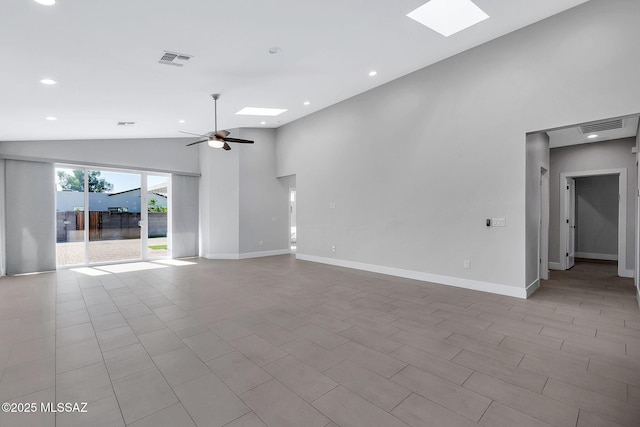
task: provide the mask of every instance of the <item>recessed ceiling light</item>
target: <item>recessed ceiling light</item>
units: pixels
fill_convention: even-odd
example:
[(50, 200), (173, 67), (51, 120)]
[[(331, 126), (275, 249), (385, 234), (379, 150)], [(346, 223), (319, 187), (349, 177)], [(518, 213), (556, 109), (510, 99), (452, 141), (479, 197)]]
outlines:
[(306, 106), (311, 104), (310, 103), (309, 101), (308, 101), (306, 101), (302, 104)]
[(181, 124), (187, 123), (185, 122), (187, 121), (182, 119), (177, 122)]
[(412, 19), (447, 37), (472, 26), (480, 22), (489, 18), (489, 16), (470, 0), (431, 0), (406, 15)]
[(263, 121), (259, 124), (264, 125), (267, 123), (264, 121)]
[(50, 6), (55, 4), (56, 2), (56, 0), (34, 0), (38, 3), (42, 5)]
[(590, 134), (592, 135), (588, 135), (587, 138), (589, 139), (593, 139), (598, 137), (600, 135), (594, 134)]
[(269, 116), (276, 116), (283, 113), (287, 111), (287, 109), (268, 108), (254, 107), (246, 107), (234, 114), (238, 115), (246, 115)]
[(54, 85), (58, 83), (55, 80), (47, 78), (39, 80), (41, 81), (39, 82), (46, 85)]
[(52, 116), (47, 117), (45, 119), (49, 121), (53, 121), (57, 120), (57, 118)]
[(373, 70), (371, 71), (367, 74), (371, 77), (375, 76), (376, 74), (377, 76), (377, 71)]

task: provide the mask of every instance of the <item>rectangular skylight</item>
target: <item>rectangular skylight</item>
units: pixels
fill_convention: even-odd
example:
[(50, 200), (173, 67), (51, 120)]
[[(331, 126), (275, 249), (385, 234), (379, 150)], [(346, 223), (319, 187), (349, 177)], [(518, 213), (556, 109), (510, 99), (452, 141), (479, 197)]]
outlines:
[(246, 107), (234, 114), (238, 115), (244, 115), (267, 116), (277, 116), (287, 111), (287, 109), (268, 108), (252, 107)]
[(489, 18), (489, 16), (470, 0), (431, 0), (406, 15), (412, 19), (447, 37), (474, 25)]

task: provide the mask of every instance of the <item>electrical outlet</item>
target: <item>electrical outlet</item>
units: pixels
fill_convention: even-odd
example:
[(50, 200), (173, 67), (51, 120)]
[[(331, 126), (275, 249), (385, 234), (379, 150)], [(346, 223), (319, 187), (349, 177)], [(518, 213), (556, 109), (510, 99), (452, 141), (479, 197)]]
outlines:
[(470, 260), (464, 260), (464, 261), (463, 265), (464, 269), (470, 269)]
[(333, 252), (336, 252), (336, 246), (335, 245), (331, 247), (331, 251)]
[(262, 246), (263, 246), (264, 242), (265, 241), (260, 240), (262, 241), (259, 241), (259, 245)]
[(335, 204), (334, 202), (330, 202), (329, 204), (329, 208), (331, 209), (335, 209)]

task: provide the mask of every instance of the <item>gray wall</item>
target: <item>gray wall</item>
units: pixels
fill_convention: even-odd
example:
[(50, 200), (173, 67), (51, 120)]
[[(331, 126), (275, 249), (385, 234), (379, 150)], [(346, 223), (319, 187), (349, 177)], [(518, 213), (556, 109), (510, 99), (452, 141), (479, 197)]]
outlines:
[(289, 248), (288, 229), (288, 188), (284, 188), (276, 178), (275, 167), (275, 129), (256, 129), (246, 128), (239, 131), (240, 138), (256, 141), (254, 145), (233, 144), (233, 150), (237, 149), (240, 154), (240, 236), (239, 250), (240, 254), (278, 250), (285, 250)]
[(626, 168), (628, 185), (627, 192), (627, 218), (626, 231), (627, 245), (626, 249), (627, 253), (626, 265), (628, 270), (635, 267), (635, 241), (636, 207), (634, 201), (636, 197), (636, 189), (634, 185), (638, 180), (635, 162), (635, 155), (630, 151), (635, 145), (635, 138), (627, 138), (623, 139), (550, 149), (550, 225), (549, 258), (550, 262), (560, 262), (560, 173)]
[(231, 130), (233, 136), (256, 141), (254, 145), (232, 144), (231, 151), (210, 148), (203, 143), (200, 148), (201, 179), (200, 190), (200, 256), (211, 258), (235, 258), (258, 252), (285, 251), (289, 249), (288, 237), (288, 191), (277, 180), (275, 172), (275, 131), (271, 129), (260, 129), (247, 128)]
[(178, 258), (196, 256), (198, 255), (198, 215), (199, 211), (198, 194), (199, 177), (174, 175), (171, 178), (171, 201), (170, 214), (172, 227), (171, 230), (171, 242), (172, 256)]
[[(297, 174), (297, 190), (302, 196), (298, 205), (299, 253), (410, 270), (524, 288), (527, 284), (526, 260), (525, 187), (525, 135), (529, 132), (640, 112), (640, 84), (636, 76), (640, 63), (638, 52), (640, 2), (633, 0), (594, 0), (416, 72), (277, 129), (277, 176)], [(506, 228), (486, 228), (483, 221), (488, 217), (506, 217)], [(592, 58), (596, 51), (599, 59), (586, 64), (577, 58)], [(463, 270), (463, 259), (471, 260), (471, 269)]]
[(598, 176), (579, 178), (575, 178), (576, 210), (576, 239), (575, 243), (576, 257), (583, 257), (598, 259), (610, 259), (618, 254), (618, 208), (619, 180), (617, 175)]
[(0, 276), (4, 276), (6, 273), (6, 244), (5, 231), (6, 227), (5, 218), (5, 166), (6, 162), (4, 159), (0, 159)]
[(185, 147), (186, 143), (193, 139), (175, 138), (164, 139), (132, 139), (110, 140), (75, 140), (53, 141), (10, 141), (0, 142), (0, 156), (6, 157), (48, 160), (56, 162), (74, 163), (89, 166), (94, 165), (180, 173), (192, 173), (197, 174), (199, 170), (197, 149)]
[[(239, 176), (239, 150), (226, 151), (219, 149), (214, 149), (203, 143), (199, 145), (200, 160), (199, 215), (200, 232), (199, 237), (199, 255), (206, 258), (226, 257), (239, 253), (239, 199), (240, 195)], [(233, 129), (232, 133), (237, 136), (237, 130)]]
[(6, 209), (9, 214), (6, 218), (6, 271), (8, 275), (15, 274), (56, 270), (55, 200), (54, 169), (53, 164), (36, 162), (7, 160), (5, 184)]
[(545, 133), (536, 133), (527, 135), (526, 142), (526, 240), (526, 286), (539, 279), (539, 260), (538, 256), (541, 196), (540, 180), (541, 178), (541, 168), (549, 171), (549, 136)]

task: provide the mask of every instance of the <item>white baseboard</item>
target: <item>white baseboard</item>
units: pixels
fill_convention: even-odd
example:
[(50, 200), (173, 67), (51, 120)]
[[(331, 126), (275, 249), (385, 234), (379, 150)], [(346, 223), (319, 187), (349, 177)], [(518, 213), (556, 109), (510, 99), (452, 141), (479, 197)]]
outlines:
[(563, 270), (561, 264), (558, 262), (549, 262), (548, 265), (549, 269), (552, 270)]
[(282, 255), (291, 253), (291, 249), (283, 249), (279, 250), (275, 250), (255, 252), (245, 253), (239, 254), (239, 259), (255, 258)]
[(599, 260), (603, 260), (618, 261), (618, 255), (616, 254), (606, 254), (594, 253), (576, 252), (575, 255), (576, 258), (594, 259)]
[(633, 270), (626, 269), (619, 272), (620, 277), (630, 278), (634, 278), (634, 270)]
[(292, 253), (290, 249), (282, 249), (280, 250), (275, 250), (255, 252), (245, 253), (213, 254), (209, 254), (203, 255), (203, 258), (212, 259), (230, 259), (234, 260), (243, 259), (281, 255)]
[(540, 288), (540, 279), (536, 279), (536, 280), (526, 287), (526, 298), (529, 298), (534, 292)]
[(527, 298), (528, 289), (486, 282), (427, 273), (357, 262), (297, 253), (296, 259), (367, 271), (382, 274), (451, 286), (508, 296), (523, 299)]
[(239, 259), (239, 254), (235, 253), (236, 254), (232, 253), (228, 254), (206, 254), (202, 256), (203, 258), (210, 259)]

